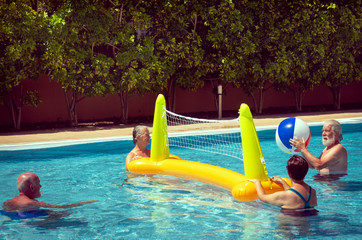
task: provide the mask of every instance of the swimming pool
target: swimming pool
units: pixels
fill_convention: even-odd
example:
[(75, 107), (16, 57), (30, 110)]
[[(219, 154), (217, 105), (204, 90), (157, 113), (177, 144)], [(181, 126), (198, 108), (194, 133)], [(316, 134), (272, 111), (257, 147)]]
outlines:
[[(16, 180), (19, 174), (26, 171), (34, 172), (39, 175), (44, 193), (39, 200), (56, 204), (64, 204), (93, 199), (99, 200), (99, 202), (57, 212), (64, 214), (61, 218), (50, 220), (45, 217), (15, 221), (10, 221), (0, 214), (0, 239), (163, 239), (286, 239), (295, 238), (314, 239), (333, 238), (360, 239), (362, 235), (360, 213), (361, 209), (361, 195), (362, 179), (359, 161), (362, 156), (362, 123), (355, 124), (343, 124), (344, 138), (343, 143), (349, 153), (349, 166), (348, 175), (342, 176), (337, 180), (315, 179), (316, 171), (310, 170), (305, 180), (317, 190), (319, 215), (300, 218), (282, 215), (278, 207), (267, 205), (259, 201), (241, 202), (235, 200), (229, 191), (202, 183), (166, 176), (125, 176), (124, 159), (134, 144), (128, 140), (99, 142), (58, 147), (34, 149), (28, 146), (25, 150), (7, 151), (0, 151), (0, 167), (2, 174), (0, 181), (0, 201), (2, 202), (17, 195)], [(289, 155), (278, 149), (274, 139), (275, 130), (260, 130), (258, 134), (268, 170), (270, 176), (278, 175), (287, 177), (285, 166)], [(188, 160), (200, 161), (228, 168), (243, 173), (243, 163), (237, 159), (200, 151), (171, 147), (169, 152)], [(317, 156), (323, 149), (321, 142), (321, 126), (311, 126), (312, 138), (309, 149)]]

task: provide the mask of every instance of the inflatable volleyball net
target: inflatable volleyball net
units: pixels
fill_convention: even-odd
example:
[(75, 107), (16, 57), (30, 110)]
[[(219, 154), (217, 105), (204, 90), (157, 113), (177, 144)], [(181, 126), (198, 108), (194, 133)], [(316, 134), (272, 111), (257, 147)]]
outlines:
[(195, 118), (180, 115), (165, 109), (167, 120), (167, 125), (169, 136), (169, 146), (179, 147), (204, 151), (212, 153), (225, 155), (231, 157), (242, 159), (242, 150), (240, 129), (239, 118), (227, 120), (214, 120)]
[(224, 155), (243, 160), (241, 139), (239, 118), (228, 120), (213, 120), (194, 118), (183, 116), (167, 110), (164, 97), (160, 94), (156, 100), (153, 127), (152, 131), (151, 154), (151, 158), (155, 160), (167, 159), (169, 155), (169, 146), (180, 147)]
[[(250, 109), (246, 104), (241, 104), (238, 118), (229, 120), (211, 120), (187, 117), (166, 110), (166, 105), (164, 97), (160, 94), (156, 100), (154, 118), (152, 130), (151, 152), (151, 156), (133, 160), (127, 165), (130, 172), (137, 174), (156, 174), (167, 175), (199, 181), (230, 190), (235, 198), (242, 201), (252, 201), (258, 198), (254, 184), (246, 180), (248, 178), (260, 179), (262, 182), (262, 186), (267, 193), (283, 190), (283, 188), (277, 184), (270, 182), (266, 168), (264, 159)], [(184, 160), (177, 156), (169, 153), (169, 146), (195, 149), (212, 153), (225, 155), (243, 160), (244, 170), (245, 175), (225, 168), (205, 163), (189, 160)]]

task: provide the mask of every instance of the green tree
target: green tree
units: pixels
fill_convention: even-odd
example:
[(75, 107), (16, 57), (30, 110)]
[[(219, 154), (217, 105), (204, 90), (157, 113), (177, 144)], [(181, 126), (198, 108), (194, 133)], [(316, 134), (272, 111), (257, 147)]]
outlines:
[(24, 80), (29, 79), (37, 80), (41, 72), (39, 67), (40, 63), (39, 59), (44, 50), (44, 38), (46, 37), (45, 24), (46, 14), (31, 6), (30, 1), (16, 1), (18, 2), (1, 1), (0, 4), (0, 78), (0, 103), (5, 105), (9, 111), (12, 119), (14, 129), (20, 130), (21, 124), (22, 107), (26, 104), (32, 106), (37, 106), (41, 101), (37, 90), (29, 90), (24, 93), (23, 88)]
[(244, 78), (239, 80), (243, 89), (248, 95), (252, 97), (255, 107), (256, 113), (261, 114), (263, 110), (264, 98), (265, 92), (270, 89), (277, 76), (276, 54), (277, 48), (277, 37), (280, 33), (279, 24), (282, 18), (281, 6), (286, 3), (283, 1), (274, 1), (266, 0), (264, 1), (249, 1), (247, 5), (239, 5), (238, 8), (244, 10), (243, 13), (248, 22), (245, 22), (247, 36), (250, 42), (246, 45), (250, 50), (245, 57), (245, 66), (246, 74)]
[(330, 31), (329, 19), (325, 13), (323, 6), (312, 1), (296, 1), (288, 3), (282, 11), (288, 14), (283, 16), (283, 20), (280, 24), (281, 33), (278, 38), (278, 42), (276, 56), (276, 61), (277, 67), (275, 68), (278, 72), (275, 83), (277, 89), (281, 90), (288, 88), (294, 94), (297, 112), (302, 110), (302, 101), (304, 96), (307, 91), (311, 90), (316, 86), (320, 85), (321, 79), (319, 75), (320, 66), (325, 56), (325, 47), (324, 43), (328, 38)]
[(108, 93), (112, 83), (109, 81), (110, 67), (114, 64), (112, 59), (103, 53), (104, 43), (109, 42), (108, 37), (108, 31), (112, 19), (108, 13), (103, 7), (102, 1), (83, 2), (71, 1), (72, 4), (65, 4), (52, 15), (49, 20), (49, 31), (51, 38), (48, 43), (46, 53), (44, 56), (44, 68), (51, 79), (58, 81), (62, 84), (67, 108), (69, 116), (70, 126), (75, 127), (78, 125), (77, 104), (86, 97), (97, 96), (103, 96)]
[(239, 2), (221, 1), (220, 5), (209, 8), (208, 18), (207, 22), (210, 27), (207, 39), (212, 47), (213, 51), (208, 51), (207, 56), (208, 64), (216, 66), (214, 74), (219, 73), (220, 82), (226, 85), (230, 83), (239, 88), (252, 97), (255, 107), (257, 113), (262, 113), (264, 93), (271, 85), (267, 86), (269, 81), (273, 80), (274, 76), (274, 55), (275, 49), (273, 41), (273, 37), (278, 30), (275, 23), (280, 15), (277, 4), (273, 5), (268, 1), (245, 1)]
[(202, 47), (202, 39), (200, 33), (204, 30), (201, 17), (204, 5), (209, 4), (208, 1), (182, 1), (172, 0), (170, 1), (158, 1), (156, 5), (153, 3), (149, 5), (148, 11), (153, 20), (153, 24), (150, 30), (155, 42), (155, 50), (159, 60), (165, 68), (163, 79), (167, 81), (167, 85), (164, 85), (164, 94), (166, 98), (168, 108), (175, 112), (176, 91), (176, 87), (180, 87), (184, 89), (195, 90), (202, 86), (203, 82), (201, 78), (205, 73), (201, 67), (204, 55), (204, 50)]
[(112, 16), (112, 26), (108, 32), (109, 39), (106, 44), (109, 46), (108, 55), (113, 59), (114, 63), (111, 68), (109, 77), (112, 84), (112, 92), (118, 94), (121, 104), (121, 123), (127, 123), (128, 119), (128, 99), (133, 95), (137, 94), (141, 96), (147, 93), (160, 91), (165, 85), (164, 73), (165, 69), (161, 64), (155, 52), (154, 39), (151, 37), (150, 26), (152, 26), (152, 19), (147, 13), (148, 2), (140, 2), (126, 1), (119, 4), (114, 4), (109, 8)]
[[(203, 44), (205, 48), (205, 58), (202, 67), (205, 68), (207, 78), (213, 83), (215, 95), (215, 105), (217, 106), (216, 87), (221, 84), (225, 87), (230, 83), (234, 83), (246, 76), (246, 69), (244, 56), (250, 53), (251, 48), (247, 47), (250, 39), (245, 36), (245, 24), (242, 13), (236, 8), (234, 3), (229, 1), (221, 1), (220, 3), (213, 6), (209, 6), (202, 16), (208, 29), (207, 30), (207, 34)], [(241, 86), (237, 82), (235, 86)]]
[(361, 15), (362, 9), (357, 0), (355, 3), (350, 3), (346, 5), (338, 5), (331, 3), (328, 7), (328, 12), (330, 19), (331, 32), (324, 43), (325, 47), (325, 57), (321, 65), (320, 76), (331, 90), (333, 98), (333, 104), (336, 109), (340, 109), (341, 99), (341, 91), (342, 87), (356, 81), (360, 81), (362, 77), (361, 64), (361, 52), (362, 40), (361, 26), (362, 22)]

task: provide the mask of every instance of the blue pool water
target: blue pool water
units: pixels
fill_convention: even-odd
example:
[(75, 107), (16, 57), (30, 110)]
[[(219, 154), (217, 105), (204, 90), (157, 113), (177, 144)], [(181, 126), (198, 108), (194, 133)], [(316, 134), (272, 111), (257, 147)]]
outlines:
[[(44, 217), (12, 221), (0, 214), (0, 239), (216, 239), (291, 239), (295, 238), (306, 239), (361, 239), (362, 233), (360, 213), (362, 209), (361, 205), (362, 169), (360, 162), (362, 155), (362, 123), (356, 124), (343, 124), (344, 138), (343, 142), (349, 154), (349, 174), (332, 181), (315, 178), (316, 170), (310, 170), (305, 181), (317, 190), (319, 215), (307, 217), (295, 217), (283, 215), (278, 207), (268, 205), (259, 201), (241, 202), (234, 200), (230, 192), (207, 184), (168, 176), (137, 176), (127, 175), (124, 170), (124, 159), (134, 144), (129, 140), (113, 141), (38, 149), (31, 149), (11, 151), (0, 151), (0, 168), (2, 172), (0, 180), (0, 203), (17, 195), (16, 180), (20, 173), (30, 171), (39, 175), (44, 193), (39, 200), (56, 204), (64, 204), (93, 199), (100, 201), (72, 209), (54, 210), (59, 216), (53, 219)], [(287, 177), (285, 167), (289, 155), (277, 148), (274, 138), (275, 130), (257, 131), (269, 174)], [(204, 162), (224, 167), (243, 173), (243, 162), (237, 159), (200, 151), (171, 147), (170, 153), (178, 155), (184, 159)], [(321, 126), (313, 126), (311, 143), (309, 148), (313, 154), (318, 155), (323, 149), (321, 142)]]

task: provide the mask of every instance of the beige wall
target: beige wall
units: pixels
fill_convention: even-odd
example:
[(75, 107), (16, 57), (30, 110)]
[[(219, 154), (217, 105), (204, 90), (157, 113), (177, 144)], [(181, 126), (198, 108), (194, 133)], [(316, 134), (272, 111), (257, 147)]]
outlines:
[[(33, 107), (24, 106), (22, 112), (22, 123), (34, 123), (47, 122), (68, 121), (68, 117), (64, 95), (60, 84), (55, 82), (50, 82), (46, 76), (42, 76), (37, 82), (31, 81), (26, 81), (24, 85), (24, 89), (38, 90), (39, 94), (43, 101), (37, 108)], [(105, 97), (100, 97), (86, 98), (77, 105), (79, 121), (87, 121), (119, 118), (121, 114), (119, 95), (108, 95)], [(204, 87), (196, 92), (181, 89), (177, 89), (176, 94), (176, 104), (175, 111), (178, 113), (205, 112), (216, 111), (215, 106), (213, 92), (210, 83), (206, 83)], [(154, 104), (157, 94), (147, 94), (143, 97), (135, 96), (130, 97), (129, 102), (129, 118), (133, 118), (153, 115), (154, 108)], [(246, 103), (253, 109), (253, 101), (240, 89), (228, 87), (226, 93), (223, 97), (223, 110), (238, 110), (241, 103)], [(270, 89), (265, 93), (264, 104), (264, 109), (275, 107), (291, 107), (295, 106), (294, 97), (290, 92), (282, 93)], [(332, 95), (328, 88), (324, 85), (316, 88), (312, 91), (307, 92), (303, 100), (303, 106), (312, 105), (321, 105), (332, 104)], [(362, 82), (351, 84), (342, 88), (341, 104), (352, 103), (362, 103)], [(11, 125), (11, 120), (10, 114), (4, 106), (0, 106), (0, 125)]]

